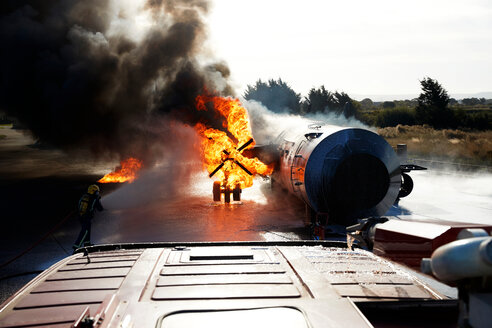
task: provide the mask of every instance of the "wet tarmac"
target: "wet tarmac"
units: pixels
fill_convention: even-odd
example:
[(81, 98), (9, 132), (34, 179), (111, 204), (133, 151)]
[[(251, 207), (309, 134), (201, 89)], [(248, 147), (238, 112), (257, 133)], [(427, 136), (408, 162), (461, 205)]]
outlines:
[(492, 174), (488, 173), (458, 172), (443, 168), (442, 170), (432, 169), (434, 170), (412, 172), (411, 175), (414, 181), (414, 188), (412, 193), (408, 197), (401, 200), (398, 207), (392, 208), (386, 215), (392, 215), (398, 218), (410, 220), (439, 220), (457, 222), (475, 223), (484, 224), (492, 224)]
[[(221, 202), (212, 202), (212, 182), (204, 172), (196, 172), (190, 179), (189, 184), (172, 192), (153, 197), (156, 193), (156, 184), (160, 183), (155, 174), (151, 173), (143, 176), (132, 184), (125, 185), (103, 199), (102, 203), (109, 210), (102, 212), (94, 226), (94, 240), (101, 243), (138, 242), (161, 241), (166, 242), (173, 241), (257, 241), (296, 240), (309, 238), (309, 231), (304, 221), (304, 204), (290, 195), (285, 195), (283, 190), (271, 190), (269, 180), (255, 179), (253, 187), (243, 190), (242, 201), (228, 204)], [(140, 194), (143, 189), (148, 192), (144, 197)]]

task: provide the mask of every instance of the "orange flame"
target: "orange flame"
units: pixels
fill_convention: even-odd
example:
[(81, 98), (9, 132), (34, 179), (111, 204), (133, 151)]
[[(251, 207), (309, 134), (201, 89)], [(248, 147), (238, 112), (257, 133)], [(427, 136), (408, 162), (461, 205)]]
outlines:
[[(198, 110), (207, 110), (206, 103), (212, 103), (215, 110), (227, 119), (223, 125), (236, 140), (233, 140), (226, 132), (210, 128), (200, 123), (194, 127), (203, 138), (201, 142), (204, 165), (208, 172), (211, 173), (223, 163), (221, 169), (215, 173), (214, 177), (222, 182), (223, 186), (227, 186), (232, 189), (238, 184), (243, 188), (251, 187), (253, 183), (253, 178), (254, 174), (268, 175), (273, 172), (273, 166), (267, 166), (258, 159), (244, 157), (238, 149), (252, 138), (248, 114), (238, 99), (199, 95), (196, 99), (196, 106)], [(238, 163), (245, 167), (253, 175), (249, 175)], [(244, 149), (252, 148), (255, 143), (254, 141)]]
[(114, 170), (116, 171), (106, 175), (97, 182), (104, 183), (122, 183), (127, 181), (131, 183), (135, 180), (137, 176), (137, 172), (141, 169), (142, 165), (142, 161), (132, 157), (120, 162), (120, 166)]

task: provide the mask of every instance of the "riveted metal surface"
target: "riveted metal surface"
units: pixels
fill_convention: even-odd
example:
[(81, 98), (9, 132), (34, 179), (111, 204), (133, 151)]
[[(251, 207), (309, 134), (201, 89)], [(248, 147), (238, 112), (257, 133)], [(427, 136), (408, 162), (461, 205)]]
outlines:
[[(299, 309), (311, 327), (365, 327), (371, 326), (352, 301), (359, 305), (404, 302), (420, 303), (431, 300), (432, 291), (424, 287), (414, 278), (389, 262), (363, 251), (350, 251), (345, 248), (276, 245), (254, 250), (252, 246), (238, 245), (230, 248), (222, 244), (217, 250), (207, 244), (207, 250), (188, 245), (178, 249), (173, 246), (165, 248), (152, 247), (146, 250), (135, 261), (122, 251), (118, 251), (118, 256), (109, 256), (109, 251), (104, 252), (104, 256), (95, 257), (89, 253), (90, 263), (85, 263), (87, 256), (71, 257), (42, 274), (15, 297), (0, 311), (0, 327), (70, 327), (89, 305), (91, 317), (98, 311), (105, 314), (103, 325), (120, 326), (123, 319), (129, 317), (134, 327), (159, 327), (159, 320), (171, 314), (189, 312), (197, 313), (280, 307)], [(118, 268), (104, 267), (118, 262), (124, 266), (133, 263), (131, 267)], [(105, 304), (108, 299), (115, 300), (110, 310)], [(114, 260), (118, 257), (125, 260)]]
[(34, 308), (50, 306), (70, 305), (85, 304), (101, 303), (108, 294), (112, 294), (112, 291), (100, 290), (86, 290), (82, 292), (78, 291), (52, 292), (31, 294), (30, 294), (23, 298), (15, 307), (15, 309), (30, 308)]
[[(20, 327), (42, 325), (47, 325), (51, 327), (51, 325), (62, 323), (66, 323), (70, 325), (78, 318), (87, 306), (85, 305), (76, 305), (72, 306), (59, 306), (51, 308), (36, 308), (10, 311), (7, 316), (3, 317), (0, 321), (0, 328), (15, 327)], [(88, 305), (92, 314), (99, 308), (99, 304)]]
[(104, 289), (109, 290), (114, 289), (118, 289), (122, 282), (124, 278), (120, 277), (116, 278), (110, 278), (88, 279), (76, 279), (64, 280), (46, 281), (41, 284), (30, 293), (39, 293), (61, 291), (73, 291), (80, 290), (78, 291)]
[(410, 299), (433, 299), (430, 294), (418, 286), (405, 284), (406, 285), (394, 284), (367, 284), (358, 283), (354, 284), (334, 285), (335, 290), (342, 296), (345, 297), (357, 298), (358, 297), (367, 298), (369, 297), (379, 298)]
[(67, 271), (57, 272), (47, 278), (48, 281), (59, 280), (75, 279), (98, 278), (121, 277), (125, 277), (131, 269), (129, 268), (104, 268), (100, 269), (84, 270), (71, 271)]
[(326, 279), (335, 289), (341, 296), (354, 298), (355, 301), (379, 301), (382, 299), (436, 299), (436, 295), (432, 293), (416, 280), (407, 273), (395, 267), (392, 263), (363, 250), (342, 250), (338, 248), (298, 248), (313, 265)]
[[(123, 256), (110, 256), (96, 257), (90, 256), (90, 262), (93, 263), (109, 262), (126, 261), (134, 261), (138, 259), (140, 255), (125, 256), (121, 255)], [(82, 258), (75, 259), (71, 261), (66, 265), (71, 265), (84, 264), (88, 262), (87, 257), (82, 257), (84, 258)]]
[(180, 266), (167, 266), (162, 269), (161, 275), (165, 276), (174, 275), (196, 275), (219, 274), (240, 274), (249, 273), (253, 274), (266, 273), (284, 273), (285, 269), (278, 265), (260, 264), (255, 265), (214, 265)]
[(165, 265), (198, 265), (202, 264), (206, 265), (225, 264), (249, 264), (253, 263), (278, 264), (278, 262), (269, 249), (260, 249), (248, 247), (201, 247), (175, 251), (171, 251)]
[(272, 284), (252, 284), (244, 285), (236, 284), (234, 285), (203, 285), (181, 286), (157, 287), (152, 296), (152, 300), (172, 300), (207, 299), (226, 299), (249, 298), (280, 298), (299, 297), (300, 293), (294, 285)]
[[(90, 253), (89, 257), (92, 259), (93, 258), (100, 258), (104, 257), (109, 258), (123, 256), (123, 257), (130, 256), (137, 256), (141, 255), (143, 251), (141, 250), (115, 250), (109, 252), (105, 251)], [(83, 256), (84, 259), (87, 256)]]
[(112, 261), (110, 262), (93, 262), (81, 264), (69, 264), (58, 270), (59, 272), (68, 271), (88, 270), (108, 268), (115, 268), (132, 267), (135, 262), (136, 261)]
[(166, 286), (193, 285), (201, 284), (199, 285), (220, 284), (291, 284), (293, 283), (289, 276), (284, 274), (273, 274), (244, 274), (222, 275), (210, 275), (188, 276), (170, 276), (160, 277), (157, 283), (157, 287)]

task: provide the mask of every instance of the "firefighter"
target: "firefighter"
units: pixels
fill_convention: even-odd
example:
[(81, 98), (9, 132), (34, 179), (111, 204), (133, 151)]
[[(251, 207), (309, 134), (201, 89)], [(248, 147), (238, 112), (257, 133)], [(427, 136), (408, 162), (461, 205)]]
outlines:
[(90, 238), (91, 230), (91, 222), (94, 216), (96, 210), (100, 211), (104, 210), (104, 209), (100, 201), (100, 188), (94, 184), (89, 186), (87, 192), (83, 194), (79, 201), (78, 206), (78, 213), (79, 221), (81, 225), (81, 230), (76, 241), (73, 246), (74, 250), (81, 247), (86, 246), (91, 246)]

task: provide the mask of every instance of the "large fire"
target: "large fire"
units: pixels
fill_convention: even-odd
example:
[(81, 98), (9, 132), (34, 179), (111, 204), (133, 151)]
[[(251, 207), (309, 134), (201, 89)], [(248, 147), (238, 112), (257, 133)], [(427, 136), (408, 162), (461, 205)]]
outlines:
[(138, 171), (142, 168), (142, 162), (141, 160), (132, 157), (120, 162), (120, 166), (113, 172), (107, 174), (97, 182), (104, 183), (120, 183), (127, 182), (132, 183), (136, 179)]
[(272, 173), (274, 167), (266, 165), (256, 158), (247, 158), (240, 153), (245, 149), (252, 148), (255, 143), (251, 131), (247, 112), (238, 99), (201, 95), (196, 98), (196, 106), (198, 110), (208, 110), (206, 104), (211, 103), (214, 109), (226, 118), (224, 126), (234, 138), (231, 138), (226, 132), (207, 127), (200, 123), (195, 126), (200, 135), (203, 137), (201, 143), (203, 153), (204, 165), (209, 173), (221, 182), (224, 187), (226, 186), (232, 189), (238, 184), (242, 189), (253, 186), (253, 176), (256, 174), (267, 175)]

